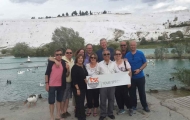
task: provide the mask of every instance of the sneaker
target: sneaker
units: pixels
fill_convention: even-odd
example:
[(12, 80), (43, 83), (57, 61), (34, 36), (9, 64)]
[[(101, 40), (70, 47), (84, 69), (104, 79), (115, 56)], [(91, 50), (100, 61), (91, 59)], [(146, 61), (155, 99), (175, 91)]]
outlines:
[(133, 110), (137, 110), (137, 108), (133, 106), (132, 108)]
[(125, 112), (125, 110), (124, 109), (120, 109), (117, 114), (124, 114)]
[(99, 120), (103, 120), (107, 117), (100, 116)]
[(68, 114), (65, 113), (61, 114), (62, 119), (63, 118), (66, 118), (68, 116), (66, 115)]
[(65, 116), (69, 116), (68, 117), (72, 115), (68, 112), (64, 113), (67, 115)]
[(133, 114), (133, 109), (129, 109), (129, 116), (132, 116)]
[(115, 116), (113, 115), (109, 115), (107, 116), (111, 119), (115, 119)]
[(150, 112), (150, 109), (147, 107), (146, 106), (143, 110), (147, 112)]

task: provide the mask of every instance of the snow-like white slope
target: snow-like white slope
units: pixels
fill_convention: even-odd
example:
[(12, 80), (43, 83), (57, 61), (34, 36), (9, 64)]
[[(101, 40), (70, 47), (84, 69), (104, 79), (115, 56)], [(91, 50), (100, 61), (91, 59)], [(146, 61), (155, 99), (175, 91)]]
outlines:
[[(173, 12), (159, 13), (145, 14), (141, 15), (135, 14), (127, 14), (123, 15), (113, 14), (99, 15), (85, 16), (67, 17), (47, 19), (38, 19), (16, 20), (0, 20), (0, 47), (10, 47), (14, 46), (17, 42), (26, 42), (31, 46), (35, 46), (35, 47), (51, 42), (52, 34), (55, 28), (62, 26), (75, 29), (74, 30), (79, 32), (80, 36), (84, 38), (86, 43), (98, 44), (101, 38), (106, 38), (109, 40), (114, 40), (118, 35), (120, 40), (125, 40), (136, 39), (138, 42), (138, 38), (144, 37), (148, 39), (154, 38), (156, 40), (163, 32), (167, 32), (168, 35), (173, 32), (175, 32), (178, 30), (184, 31), (184, 28), (167, 29), (162, 25), (168, 20), (173, 22), (174, 18), (178, 16), (178, 22), (188, 21), (190, 18), (190, 13), (188, 9), (184, 11)], [(137, 35), (137, 32), (142, 33)]]

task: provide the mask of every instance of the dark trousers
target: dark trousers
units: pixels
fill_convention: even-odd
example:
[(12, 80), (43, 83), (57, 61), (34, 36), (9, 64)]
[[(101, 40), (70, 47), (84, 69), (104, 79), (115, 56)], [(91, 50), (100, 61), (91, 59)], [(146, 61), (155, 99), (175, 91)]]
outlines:
[(87, 105), (90, 110), (93, 106), (95, 108), (99, 107), (99, 89), (88, 89), (87, 92), (86, 96), (87, 98)]
[(80, 91), (80, 95), (77, 95), (77, 92), (75, 88), (73, 91), (73, 93), (75, 97), (76, 107), (75, 116), (78, 118), (86, 118), (84, 104), (85, 99), (86, 89), (82, 90), (81, 88)]
[(144, 107), (142, 108), (148, 107), (146, 99), (145, 88), (145, 77), (141, 77), (143, 78), (136, 79), (132, 79), (131, 82), (131, 87), (129, 92), (132, 99), (132, 105), (133, 107), (137, 107), (137, 101), (136, 88), (138, 88), (138, 91), (140, 99), (141, 105)]
[[(106, 88), (100, 88), (100, 116), (106, 117), (108, 115), (113, 115), (114, 100), (115, 91), (115, 87), (108, 87)], [(108, 110), (107, 107), (107, 100), (108, 102)]]
[(130, 96), (129, 95), (129, 90), (127, 85), (122, 85), (124, 86), (117, 86), (115, 92), (115, 96), (117, 104), (119, 109), (124, 109), (124, 105), (126, 105), (127, 108), (131, 109), (132, 107), (132, 100)]

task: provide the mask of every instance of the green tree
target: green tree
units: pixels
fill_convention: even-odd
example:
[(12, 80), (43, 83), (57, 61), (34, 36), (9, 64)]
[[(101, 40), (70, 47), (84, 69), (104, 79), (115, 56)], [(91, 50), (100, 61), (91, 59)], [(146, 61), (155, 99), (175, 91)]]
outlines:
[(57, 17), (61, 17), (59, 14)]
[(179, 58), (181, 58), (183, 53), (185, 52), (185, 45), (181, 44), (182, 43), (178, 43), (174, 45), (175, 53), (177, 53)]
[(16, 57), (25, 57), (29, 56), (30, 50), (29, 46), (24, 42), (20, 43), (17, 43), (13, 48), (11, 52), (11, 54), (15, 56)]
[(173, 48), (171, 51), (172, 54), (175, 54), (176, 52), (175, 48), (174, 50)]
[(66, 12), (66, 16), (69, 16), (68, 12), (67, 14)]
[(105, 10), (104, 9), (103, 14), (107, 14), (107, 11)]
[(88, 11), (87, 12), (86, 10), (85, 15), (88, 15)]
[(2, 49), (1, 52), (2, 54), (6, 54), (7, 52), (7, 50), (6, 49)]
[(55, 29), (55, 30), (52, 37), (53, 43), (54, 41), (56, 45), (57, 43), (60, 47), (61, 48), (64, 50), (68, 49), (66, 48), (70, 48), (74, 51), (75, 51), (79, 49), (84, 47), (84, 38), (80, 37), (78, 32), (75, 32), (73, 29), (64, 27), (62, 27)]
[(93, 14), (90, 10), (90, 15), (94, 15)]
[(65, 16), (63, 12), (62, 16), (64, 17)]
[(146, 39), (147, 38), (143, 37), (140, 42), (140, 45), (143, 45), (147, 43)]
[(168, 49), (166, 48), (162, 47), (160, 48), (156, 48), (154, 54), (156, 59), (163, 59), (164, 58), (164, 54), (167, 53), (168, 53)]
[(82, 13), (81, 10), (80, 10), (79, 14), (81, 17)]

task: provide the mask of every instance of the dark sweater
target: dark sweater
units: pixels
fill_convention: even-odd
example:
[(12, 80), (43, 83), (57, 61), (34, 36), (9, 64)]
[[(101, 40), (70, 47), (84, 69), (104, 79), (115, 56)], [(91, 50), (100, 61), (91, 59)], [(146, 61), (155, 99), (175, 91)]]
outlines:
[[(62, 86), (61, 86), (63, 90), (66, 88), (66, 74), (67, 70), (66, 67), (66, 63), (64, 62), (67, 62), (63, 60), (61, 61), (63, 68), (62, 81)], [(48, 61), (47, 69), (46, 70), (45, 75), (48, 75), (48, 83), (49, 81), (49, 80), (52, 69), (53, 64), (54, 64), (56, 63), (52, 61)]]
[(86, 78), (87, 75), (88, 77), (88, 73), (84, 65), (83, 64), (83, 68), (77, 65), (74, 65), (71, 70), (72, 85), (73, 88), (76, 89), (75, 86), (77, 83), (79, 87), (79, 89), (83, 90), (81, 89), (87, 89), (87, 86), (84, 79)]

